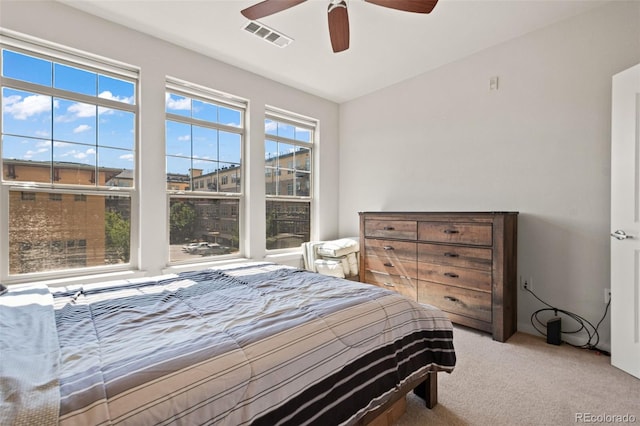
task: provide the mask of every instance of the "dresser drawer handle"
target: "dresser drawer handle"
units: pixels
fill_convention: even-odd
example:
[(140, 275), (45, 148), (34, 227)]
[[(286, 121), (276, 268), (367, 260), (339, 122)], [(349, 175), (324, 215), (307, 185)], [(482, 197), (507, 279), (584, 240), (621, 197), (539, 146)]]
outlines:
[(383, 264), (385, 265), (383, 266), (390, 267), (394, 267), (394, 266), (391, 262), (387, 262)]
[(454, 297), (450, 296), (444, 296), (444, 299), (448, 301), (456, 303), (461, 301), (460, 300)]
[(451, 229), (447, 229), (443, 231), (446, 234), (456, 234), (460, 232), (457, 230)]
[(444, 254), (445, 257), (455, 258), (459, 257), (459, 254), (456, 253), (446, 252)]
[(391, 231), (395, 230), (395, 228), (391, 226), (386, 226), (382, 229), (386, 231)]
[(393, 246), (385, 246), (382, 248), (386, 251), (395, 250)]
[(458, 278), (459, 276), (459, 275), (454, 273), (448, 272), (447, 272), (443, 274), (445, 275), (445, 276), (453, 278)]
[(394, 287), (396, 286), (392, 283), (384, 282), (384, 284), (383, 282), (384, 286), (390, 287)]

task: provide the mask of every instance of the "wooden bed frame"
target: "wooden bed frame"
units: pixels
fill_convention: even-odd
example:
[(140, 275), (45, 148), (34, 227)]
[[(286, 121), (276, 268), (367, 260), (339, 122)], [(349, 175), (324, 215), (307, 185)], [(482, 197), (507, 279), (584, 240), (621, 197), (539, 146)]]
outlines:
[(413, 390), (415, 394), (425, 401), (426, 407), (430, 409), (437, 405), (437, 372), (431, 371), (404, 384), (398, 391), (394, 393), (389, 401), (382, 406), (366, 414), (357, 424), (360, 426), (391, 426), (401, 417), (405, 410), (406, 404), (406, 395)]

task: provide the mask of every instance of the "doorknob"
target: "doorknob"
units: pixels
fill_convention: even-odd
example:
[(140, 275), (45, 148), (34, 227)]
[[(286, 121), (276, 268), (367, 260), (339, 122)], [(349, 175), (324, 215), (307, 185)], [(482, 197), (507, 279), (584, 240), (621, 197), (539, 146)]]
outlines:
[(634, 237), (632, 235), (628, 235), (622, 230), (617, 230), (612, 233), (611, 232), (611, 236), (619, 240), (620, 240), (630, 239)]

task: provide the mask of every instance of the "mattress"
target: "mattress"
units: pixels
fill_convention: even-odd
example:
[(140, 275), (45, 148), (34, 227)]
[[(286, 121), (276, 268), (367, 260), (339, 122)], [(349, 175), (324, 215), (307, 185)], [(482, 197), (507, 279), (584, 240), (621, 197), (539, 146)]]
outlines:
[(427, 371), (453, 371), (455, 361), (451, 321), (438, 309), (417, 303), (389, 290), (270, 263), (251, 263), (233, 267), (98, 284), (52, 288), (39, 285), (12, 286), (0, 299), (0, 352), (0, 424), (123, 425), (159, 424), (288, 425), (316, 424), (321, 425), (355, 424), (369, 411), (385, 404), (402, 384)]

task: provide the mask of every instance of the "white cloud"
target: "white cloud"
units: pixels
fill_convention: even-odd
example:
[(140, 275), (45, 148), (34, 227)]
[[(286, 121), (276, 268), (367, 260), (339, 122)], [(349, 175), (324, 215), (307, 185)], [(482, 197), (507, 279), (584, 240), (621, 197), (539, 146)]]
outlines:
[(71, 119), (72, 120), (76, 118), (80, 118), (95, 117), (96, 113), (96, 107), (95, 105), (80, 103), (74, 103), (68, 107), (67, 112), (71, 113), (72, 116)]
[(125, 154), (123, 155), (122, 155), (118, 158), (121, 159), (131, 161), (135, 160), (134, 159), (134, 155), (132, 154)]
[(75, 102), (68, 107), (65, 114), (56, 116), (55, 119), (56, 122), (72, 122), (78, 119), (83, 118), (92, 118), (96, 116), (96, 109), (99, 115), (109, 115), (114, 113), (113, 109), (100, 106), (96, 107), (96, 105), (92, 104), (87, 104), (83, 103)]
[(80, 151), (73, 149), (66, 152), (58, 155), (60, 158), (69, 157), (73, 157), (73, 158), (81, 160), (93, 155), (95, 155), (95, 149), (91, 148), (90, 148), (85, 151)]
[(82, 124), (73, 129), (73, 133), (79, 133), (87, 131), (91, 129), (91, 126), (84, 124)]
[[(65, 115), (56, 116), (55, 121), (58, 122), (71, 122), (81, 118), (92, 118), (96, 116), (96, 105), (76, 102), (72, 104), (68, 107)], [(117, 110), (110, 108), (101, 106), (97, 106), (97, 112), (99, 116), (115, 114)], [(101, 119), (100, 123), (106, 123), (107, 121)]]
[(27, 150), (23, 155), (23, 159), (29, 160), (30, 159), (39, 154), (41, 154), (49, 151), (48, 148), (39, 148), (41, 149), (33, 150)]
[(100, 98), (112, 100), (129, 104), (133, 104), (133, 97), (120, 97), (116, 95), (114, 95), (109, 91), (103, 91), (97, 96)]
[(35, 150), (29, 150), (25, 153), (28, 155), (32, 155), (41, 153), (46, 152), (49, 150), (45, 148), (41, 148), (34, 151)]
[(265, 132), (272, 132), (276, 130), (277, 130), (277, 122), (275, 121), (268, 121), (265, 125)]
[(170, 94), (166, 93), (165, 96), (166, 108), (174, 110), (189, 110), (191, 107), (190, 99), (186, 98), (175, 99), (170, 96)]
[(24, 97), (17, 95), (13, 95), (3, 98), (2, 102), (4, 111), (12, 116), (12, 118), (19, 120), (25, 120), (32, 116), (43, 113), (50, 113), (51, 109), (51, 97), (43, 95), (31, 95)]
[(182, 135), (184, 136), (179, 136), (178, 139), (180, 141), (189, 141), (190, 139), (190, 135)]
[[(115, 111), (113, 109), (105, 107), (99, 106), (98, 109), (98, 114), (101, 115), (109, 115), (114, 114)], [(101, 120), (102, 123), (108, 122), (105, 120)]]

